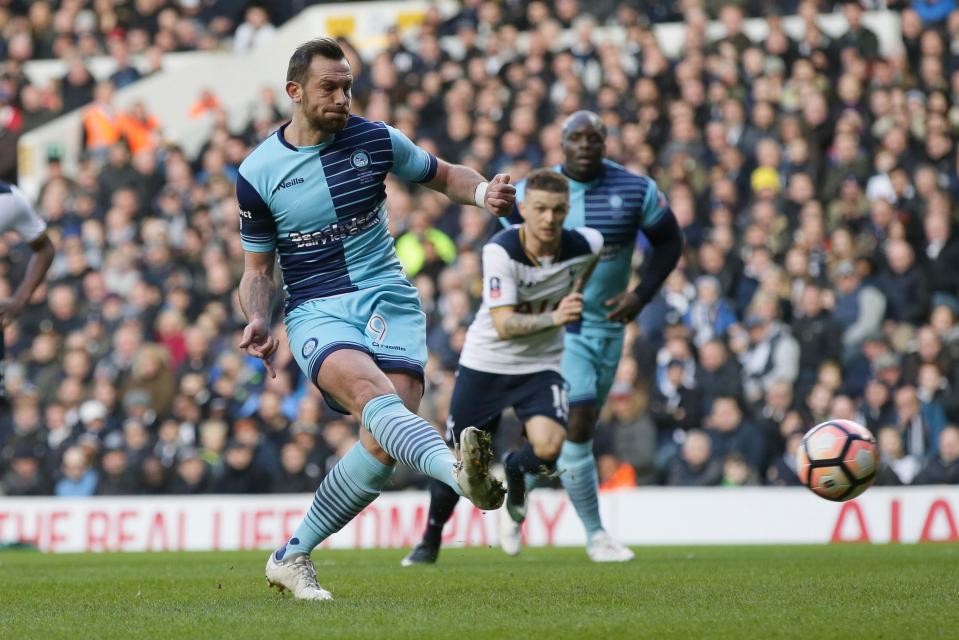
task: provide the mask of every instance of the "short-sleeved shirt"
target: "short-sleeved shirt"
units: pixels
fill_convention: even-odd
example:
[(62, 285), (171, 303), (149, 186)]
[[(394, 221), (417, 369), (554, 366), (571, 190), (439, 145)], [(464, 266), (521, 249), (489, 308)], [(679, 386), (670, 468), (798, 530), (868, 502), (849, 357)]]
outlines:
[[(638, 231), (654, 226), (668, 208), (667, 199), (651, 178), (634, 174), (618, 164), (604, 159), (602, 174), (595, 180), (585, 183), (568, 178), (570, 187), (570, 209), (563, 226), (567, 229), (585, 227), (599, 231), (604, 239), (604, 246), (600, 260), (584, 291), (585, 308), (581, 332), (586, 335), (617, 336), (623, 332), (623, 324), (606, 320), (609, 309), (605, 305), (605, 301), (623, 292), (629, 283), (632, 257)], [(525, 180), (517, 184), (517, 202), (521, 202), (525, 194)], [(563, 166), (557, 165), (554, 169), (561, 172)], [(515, 222), (517, 217), (515, 213), (511, 220)]]
[(518, 226), (513, 226), (498, 233), (484, 246), (482, 255), (484, 284), (482, 305), (468, 331), (459, 364), (471, 369), (488, 373), (523, 374), (549, 370), (559, 372), (563, 346), (563, 327), (555, 327), (529, 335), (506, 339), (500, 338), (493, 323), (490, 310), (497, 307), (512, 306), (517, 313), (534, 314), (551, 312), (572, 289), (575, 282), (604, 247), (600, 232), (587, 228), (563, 229), (559, 255), (550, 261), (534, 264), (523, 248)]
[(404, 278), (387, 225), (385, 178), (389, 172), (409, 182), (428, 182), (437, 172), (437, 158), (412, 143), (403, 133), (385, 124), (351, 115), (344, 129), (320, 145), (294, 147), (284, 139), (285, 125), (259, 145), (241, 164), (237, 183), (237, 194), (241, 211), (240, 227), (243, 249), (253, 252), (277, 251), (287, 294), (287, 311), (308, 300), (351, 292)]
[(0, 181), (0, 232), (15, 231), (26, 243), (32, 243), (42, 236), (47, 228), (46, 223), (37, 215), (28, 198), (14, 185)]

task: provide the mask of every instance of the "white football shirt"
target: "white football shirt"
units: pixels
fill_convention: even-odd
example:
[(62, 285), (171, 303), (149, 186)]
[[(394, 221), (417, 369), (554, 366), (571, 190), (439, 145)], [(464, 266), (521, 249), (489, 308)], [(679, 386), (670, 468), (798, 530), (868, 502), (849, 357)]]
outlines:
[(460, 361), (460, 365), (479, 371), (502, 374), (525, 374), (548, 370), (559, 372), (563, 346), (563, 327), (555, 327), (526, 336), (504, 339), (500, 338), (492, 321), (490, 309), (503, 306), (512, 306), (517, 313), (538, 314), (552, 311), (571, 290), (576, 280), (588, 267), (593, 258), (602, 251), (603, 239), (601, 232), (585, 227), (563, 230), (559, 254), (552, 260), (534, 265), (521, 245), (518, 225), (499, 232), (484, 246), (482, 255), (484, 286), (482, 305), (468, 330)]
[(0, 232), (15, 231), (26, 243), (31, 243), (38, 239), (46, 231), (47, 225), (36, 213), (28, 199), (16, 186), (0, 181)]

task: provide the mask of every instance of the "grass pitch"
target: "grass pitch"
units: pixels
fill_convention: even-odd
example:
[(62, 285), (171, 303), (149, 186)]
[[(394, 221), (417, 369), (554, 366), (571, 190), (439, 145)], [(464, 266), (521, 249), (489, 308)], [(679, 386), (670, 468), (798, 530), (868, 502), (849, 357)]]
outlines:
[(616, 638), (887, 638), (959, 638), (959, 544), (916, 546), (712, 547), (638, 549), (638, 560), (624, 565), (597, 565), (589, 562), (582, 549), (531, 549), (512, 559), (495, 549), (445, 549), (436, 567), (399, 567), (404, 551), (326, 551), (314, 554), (321, 583), (334, 592), (335, 602), (302, 603), (267, 589), (263, 576), (266, 552), (45, 555), (27, 552), (0, 552), (0, 638), (235, 638), (421, 638), (489, 639)]

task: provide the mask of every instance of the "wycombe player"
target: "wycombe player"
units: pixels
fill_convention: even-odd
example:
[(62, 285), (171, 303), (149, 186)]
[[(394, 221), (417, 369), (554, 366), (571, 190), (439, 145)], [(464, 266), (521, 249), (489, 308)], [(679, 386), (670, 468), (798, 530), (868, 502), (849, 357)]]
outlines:
[(270, 333), (270, 312), (275, 291), (273, 271), (278, 254), (286, 290), (285, 323), (292, 351), (301, 370), (317, 385), (333, 408), (352, 414), (361, 423), (360, 440), (336, 465), (318, 487), (311, 507), (289, 541), (268, 558), (266, 569), (268, 583), (301, 599), (328, 600), (332, 595), (318, 584), (310, 553), (314, 547), (344, 526), (377, 497), (398, 460), (446, 484), (482, 509), (497, 509), (504, 499), (504, 487), (488, 473), (492, 452), (488, 436), (475, 429), (465, 429), (460, 440), (460, 463), (435, 428), (415, 414), (423, 392), (423, 368), (426, 360), (425, 321), (415, 288), (405, 279), (387, 228), (385, 178), (388, 172), (443, 193), (458, 203), (478, 205), (499, 216), (510, 214), (516, 193), (507, 175), (497, 175), (488, 183), (472, 169), (438, 160), (391, 127), (350, 114), (353, 75), (341, 48), (332, 38), (319, 38), (299, 46), (290, 59), (285, 90), (293, 104), (293, 118), (258, 146), (241, 164), (237, 185), (245, 269), (239, 288), (240, 301), (248, 321), (239, 346), (262, 360), (272, 376), (271, 358), (279, 343)]
[[(569, 206), (569, 184), (559, 172), (543, 169), (532, 172), (526, 179), (525, 201), (519, 206), (523, 223), (497, 233), (484, 248), (482, 256), (484, 289), (482, 306), (468, 329), (457, 372), (447, 425), (455, 443), (467, 425), (476, 425), (488, 431), (496, 429), (503, 411), (512, 407), (523, 424), (527, 443), (519, 450), (509, 453), (504, 459), (508, 487), (507, 506), (511, 512), (525, 513), (526, 497), (525, 476), (553, 472), (564, 440), (568, 408), (565, 384), (560, 369), (563, 346), (562, 327), (583, 317), (583, 296), (579, 290), (597, 261), (604, 242), (601, 233), (589, 228), (563, 229)], [(442, 529), (460, 498), (448, 485), (433, 482), (431, 486), (430, 521), (422, 543), (401, 563), (405, 566), (435, 562), (439, 552)]]

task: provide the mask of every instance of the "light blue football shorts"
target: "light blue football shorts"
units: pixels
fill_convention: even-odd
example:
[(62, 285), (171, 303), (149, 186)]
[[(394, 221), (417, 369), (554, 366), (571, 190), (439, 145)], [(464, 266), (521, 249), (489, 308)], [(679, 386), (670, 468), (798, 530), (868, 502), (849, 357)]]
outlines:
[[(369, 354), (384, 372), (407, 372), (422, 380), (427, 357), (426, 340), (426, 317), (421, 308), (417, 290), (407, 282), (397, 280), (352, 292), (310, 300), (299, 305), (286, 315), (285, 323), (291, 350), (301, 370), (315, 383), (322, 363), (331, 354), (341, 349), (354, 349)], [(343, 410), (331, 403), (334, 409)]]
[(564, 351), (561, 364), (562, 374), (569, 386), (569, 406), (595, 404), (599, 409), (604, 404), (614, 380), (621, 354), (624, 340), (622, 332), (617, 336), (607, 336), (576, 334), (566, 332), (564, 340)]

